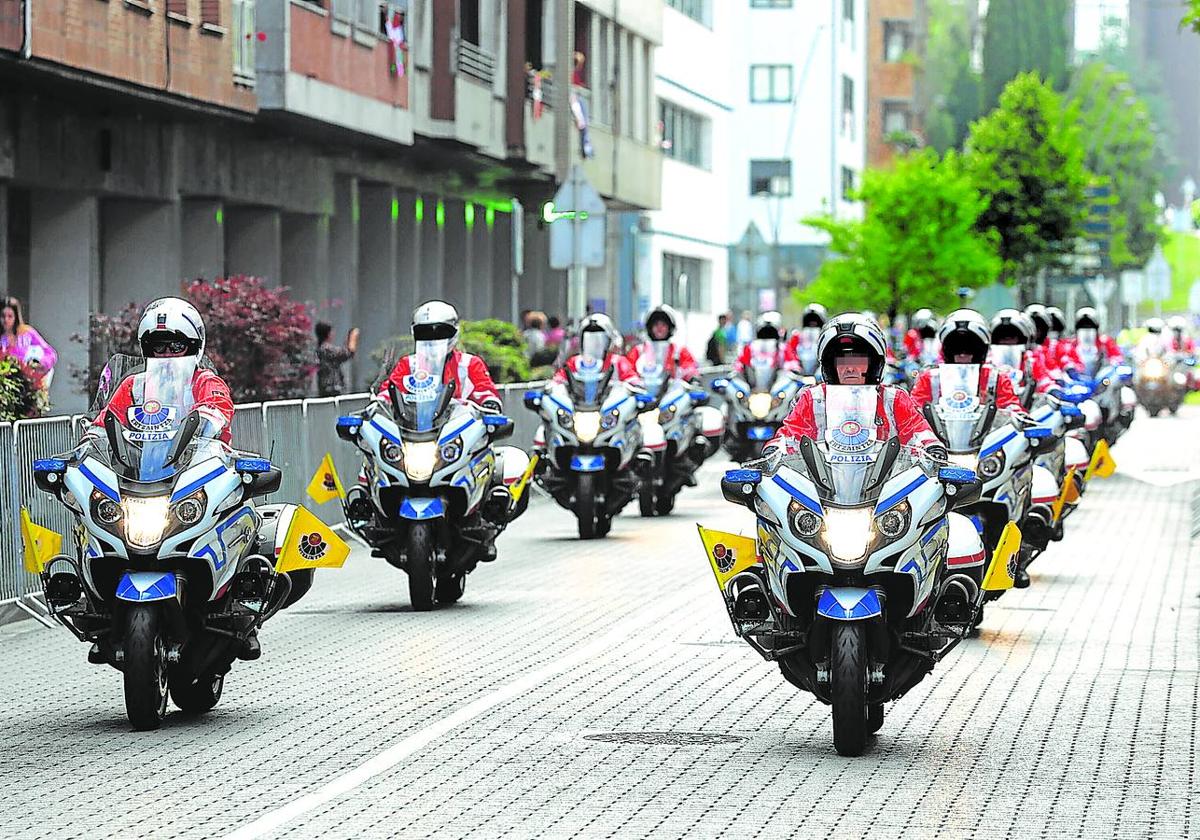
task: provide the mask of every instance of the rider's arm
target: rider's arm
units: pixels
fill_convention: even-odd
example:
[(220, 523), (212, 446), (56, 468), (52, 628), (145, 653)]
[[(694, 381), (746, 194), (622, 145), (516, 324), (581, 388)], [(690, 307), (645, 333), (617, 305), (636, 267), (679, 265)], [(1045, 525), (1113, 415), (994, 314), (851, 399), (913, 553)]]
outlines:
[(996, 383), (996, 404), (999, 409), (1025, 414), (1024, 408), (1012, 385), (1012, 380), (1006, 375), (998, 375)]
[(92, 426), (103, 428), (106, 416), (111, 412), (120, 424), (124, 424), (130, 407), (132, 403), (132, 393), (133, 377), (131, 376), (123, 380), (118, 386), (106, 406), (101, 409)]
[(793, 452), (793, 442), (801, 438), (817, 439), (818, 433), (813, 409), (812, 388), (806, 388), (801, 390), (791, 411), (779, 430), (769, 443), (764, 448), (764, 454), (771, 449), (780, 449), (786, 452)]
[(404, 392), (404, 379), (409, 373), (409, 360), (407, 355), (399, 360), (393, 368), (387, 379), (382, 382), (376, 396), (390, 402), (389, 388), (389, 384), (394, 384), (400, 394)]
[(906, 445), (911, 444), (926, 447), (942, 445), (934, 433), (913, 398), (901, 389), (895, 389), (893, 410), (897, 425), (896, 433), (901, 443)]
[(572, 356), (565, 361), (563, 365), (554, 374), (551, 381), (556, 384), (565, 384), (568, 380), (568, 371), (573, 369), (572, 361), (578, 357)]
[(676, 374), (678, 378), (688, 381), (699, 378), (699, 367), (694, 357), (686, 347), (681, 347), (678, 356)]
[(231, 426), (235, 410), (229, 387), (219, 375), (206, 370), (200, 370), (193, 382), (194, 410), (210, 421), (213, 427), (220, 429), (218, 437), (226, 443), (231, 442)]
[(912, 389), (911, 396), (912, 401), (919, 407), (929, 404), (932, 400), (931, 371), (926, 370), (920, 373)]
[(471, 356), (467, 371), (473, 389), (469, 399), (486, 411), (498, 413), (504, 408), (497, 388), (484, 361), (479, 356)]
[(620, 355), (614, 354), (610, 362), (614, 367), (616, 375), (621, 382), (638, 387), (642, 387), (642, 381), (635, 366), (625, 357)]
[(746, 344), (742, 349), (732, 366), (733, 372), (740, 374), (749, 363), (751, 355), (750, 345)]
[(798, 357), (795, 351), (790, 347), (786, 345), (782, 348), (782, 362), (781, 366), (783, 370), (796, 371), (800, 370), (800, 365)]

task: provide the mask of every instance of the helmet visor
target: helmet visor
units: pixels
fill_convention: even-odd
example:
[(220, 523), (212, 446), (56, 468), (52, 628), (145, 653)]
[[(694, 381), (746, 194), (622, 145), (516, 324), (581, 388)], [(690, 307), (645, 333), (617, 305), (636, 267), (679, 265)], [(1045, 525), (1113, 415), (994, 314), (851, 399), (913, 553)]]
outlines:
[(612, 343), (609, 335), (604, 330), (587, 330), (582, 333), (580, 344), (580, 353), (584, 356), (596, 360), (602, 360), (607, 357)]

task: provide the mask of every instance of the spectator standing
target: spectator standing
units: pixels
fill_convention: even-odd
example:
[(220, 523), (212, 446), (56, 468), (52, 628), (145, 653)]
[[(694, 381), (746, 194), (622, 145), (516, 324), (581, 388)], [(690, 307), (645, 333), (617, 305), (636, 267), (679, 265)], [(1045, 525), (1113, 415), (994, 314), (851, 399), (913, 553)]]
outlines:
[(727, 351), (727, 338), (728, 316), (721, 313), (718, 317), (718, 325), (710, 337), (706, 349), (706, 358), (709, 363), (715, 366), (724, 365)]
[(19, 300), (14, 297), (7, 297), (0, 305), (0, 355), (11, 355), (21, 363), (29, 365), (41, 376), (40, 383), (42, 388), (48, 391), (57, 359), (57, 353), (35, 328), (25, 322)]
[(754, 340), (755, 332), (754, 325), (751, 319), (751, 312), (747, 310), (742, 313), (741, 320), (738, 322), (736, 332), (736, 342), (738, 351), (747, 346)]
[(557, 316), (550, 316), (548, 319), (548, 329), (545, 336), (545, 342), (547, 346), (559, 346), (564, 342), (566, 334), (560, 320)]
[(536, 311), (530, 313), (527, 318), (526, 325), (523, 335), (527, 349), (527, 353), (531, 358), (544, 350), (547, 343), (545, 329), (545, 314)]
[(345, 346), (336, 346), (330, 339), (332, 328), (329, 323), (320, 322), (315, 325), (318, 365), (317, 379), (318, 395), (322, 397), (340, 396), (345, 391), (345, 380), (342, 368), (345, 363), (356, 355), (360, 330), (355, 326), (348, 333)]

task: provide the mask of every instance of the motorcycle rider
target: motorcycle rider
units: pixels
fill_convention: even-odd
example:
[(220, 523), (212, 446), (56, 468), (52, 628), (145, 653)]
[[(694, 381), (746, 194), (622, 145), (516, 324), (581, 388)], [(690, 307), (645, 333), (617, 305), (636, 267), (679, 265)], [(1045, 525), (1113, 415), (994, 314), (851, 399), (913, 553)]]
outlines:
[(1188, 334), (1188, 324), (1186, 318), (1178, 314), (1168, 319), (1167, 326), (1170, 332), (1168, 339), (1168, 346), (1172, 352), (1190, 355), (1195, 355), (1195, 342)]
[(1075, 320), (1075, 353), (1082, 359), (1085, 355), (1090, 357), (1099, 352), (1107, 364), (1118, 364), (1125, 358), (1116, 341), (1109, 335), (1100, 333), (1099, 313), (1091, 306), (1077, 309)]
[(771, 342), (763, 347), (775, 356), (775, 366), (779, 370), (799, 371), (799, 361), (795, 353), (787, 343), (783, 341), (782, 316), (777, 311), (768, 311), (761, 316), (756, 327), (755, 341), (745, 346), (732, 366), (734, 373), (741, 375), (751, 362), (752, 354), (752, 345), (759, 342)]
[(666, 376), (694, 383), (699, 383), (699, 368), (693, 355), (683, 344), (675, 344), (672, 340), (677, 328), (677, 314), (673, 308), (664, 304), (653, 309), (646, 317), (645, 326), (647, 341), (631, 348), (627, 355), (628, 360), (635, 370), (638, 359), (644, 354), (652, 358), (656, 358), (656, 350), (661, 350)]
[(473, 403), (487, 414), (499, 414), (503, 407), (498, 390), (483, 359), (457, 348), (459, 333), (459, 316), (454, 306), (442, 300), (430, 300), (418, 306), (413, 313), (411, 330), (418, 354), (402, 356), (378, 390), (378, 398), (390, 402), (389, 385), (395, 385), (401, 395), (409, 390), (408, 381), (413, 373), (412, 362), (426, 351), (431, 353), (444, 352), (447, 361), (441, 374), (444, 385), (454, 385), (454, 395), (456, 399)]
[[(903, 342), (907, 361), (920, 363), (923, 353), (929, 349), (926, 343), (932, 341), (936, 341), (938, 321), (931, 309), (921, 308), (913, 314), (909, 328), (904, 337)], [(936, 345), (933, 349), (936, 355)]]
[[(1001, 374), (999, 370), (987, 361), (991, 344), (991, 333), (988, 323), (979, 312), (968, 309), (960, 309), (947, 316), (939, 329), (938, 336), (946, 364), (979, 365), (978, 393), (982, 402), (994, 401), (998, 409), (1006, 410), (1019, 417), (1028, 419), (1021, 402), (1014, 390), (1011, 378)], [(922, 371), (912, 391), (912, 399), (919, 409), (936, 401), (936, 394), (940, 394), (940, 369), (935, 367)]]
[(800, 328), (792, 332), (788, 340), (788, 347), (799, 357), (801, 348), (807, 348), (814, 352), (820, 334), (828, 319), (826, 307), (818, 303), (810, 303), (802, 313)]
[(1014, 382), (1014, 391), (1017, 384), (1021, 385), (1020, 399), (1027, 410), (1035, 394), (1049, 391), (1056, 383), (1045, 363), (1040, 348), (1034, 346), (1034, 327), (1032, 321), (1019, 310), (1009, 308), (999, 311), (990, 321), (991, 343), (988, 358), (991, 364), (1002, 370), (1008, 369), (1021, 373), (1020, 383)]
[(554, 375), (553, 380), (556, 384), (567, 382), (568, 372), (579, 372), (581, 362), (593, 363), (598, 361), (602, 372), (611, 368), (619, 381), (640, 385), (640, 377), (631, 361), (620, 353), (621, 336), (608, 316), (602, 313), (593, 313), (580, 322), (578, 352), (568, 358)]
[(823, 382), (801, 390), (792, 411), (777, 434), (764, 448), (764, 458), (796, 453), (795, 441), (803, 437), (820, 442), (826, 434), (824, 405), (828, 387), (832, 385), (863, 385), (876, 387), (878, 393), (876, 427), (879, 439), (897, 436), (902, 444), (923, 448), (930, 456), (943, 461), (947, 459), (947, 452), (908, 393), (898, 387), (881, 385), (886, 355), (886, 335), (874, 321), (859, 313), (847, 313), (835, 317), (826, 324), (817, 344)]
[(1044, 362), (1053, 375), (1064, 375), (1081, 369), (1082, 365), (1069, 342), (1059, 340), (1051, 335), (1053, 323), (1045, 305), (1037, 303), (1028, 305), (1024, 312), (1033, 322), (1035, 329), (1035, 341), (1042, 351)]

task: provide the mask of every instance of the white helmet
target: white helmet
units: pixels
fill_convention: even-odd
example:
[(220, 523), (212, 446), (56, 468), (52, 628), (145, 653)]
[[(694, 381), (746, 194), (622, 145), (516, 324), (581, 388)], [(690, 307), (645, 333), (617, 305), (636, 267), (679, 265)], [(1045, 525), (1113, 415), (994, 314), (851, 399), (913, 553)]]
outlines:
[(453, 306), (441, 300), (432, 300), (418, 306), (413, 313), (411, 329), (415, 341), (448, 341), (447, 349), (452, 349), (456, 345), (459, 332), (459, 315)]
[(868, 368), (866, 374), (866, 384), (877, 385), (882, 381), (882, 374), (886, 361), (886, 336), (878, 324), (860, 313), (844, 313), (827, 322), (818, 340), (817, 351), (824, 380), (830, 384), (839, 384), (836, 361), (839, 356), (861, 355), (868, 357)]
[(1152, 334), (1162, 334), (1165, 325), (1162, 319), (1157, 317), (1151, 317), (1145, 323), (1145, 327), (1148, 332)]
[(956, 356), (966, 354), (971, 356), (973, 364), (981, 364), (986, 360), (991, 342), (991, 331), (988, 323), (978, 311), (968, 309), (960, 309), (948, 314), (938, 332), (945, 360), (949, 363), (953, 363)]
[(586, 317), (581, 321), (579, 331), (581, 354), (595, 359), (602, 360), (615, 348), (619, 348), (621, 336), (608, 316), (602, 313), (594, 313)]
[(205, 349), (205, 331), (202, 319), (196, 308), (185, 300), (174, 297), (165, 297), (153, 301), (146, 306), (138, 325), (138, 341), (145, 358), (190, 356), (201, 357)]
[(782, 317), (779, 312), (771, 310), (762, 314), (759, 319), (756, 330), (756, 338), (761, 339), (773, 339), (777, 341), (782, 340), (783, 336), (783, 326)]
[(1166, 323), (1167, 327), (1173, 331), (1181, 334), (1187, 331), (1188, 327), (1188, 322), (1182, 315), (1174, 315), (1169, 318)]

